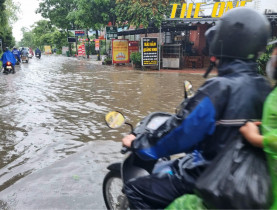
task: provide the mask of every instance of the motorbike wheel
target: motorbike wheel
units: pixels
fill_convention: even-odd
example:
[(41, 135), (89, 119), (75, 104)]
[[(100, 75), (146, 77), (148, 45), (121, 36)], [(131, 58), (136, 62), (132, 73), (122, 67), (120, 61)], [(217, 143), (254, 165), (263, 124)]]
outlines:
[(123, 187), (123, 181), (122, 183), (120, 172), (116, 171), (110, 171), (105, 177), (103, 182), (103, 186), (102, 191), (103, 189), (103, 195), (106, 207), (108, 210), (112, 210), (127, 209), (129, 208), (127, 197), (125, 195), (122, 191)]

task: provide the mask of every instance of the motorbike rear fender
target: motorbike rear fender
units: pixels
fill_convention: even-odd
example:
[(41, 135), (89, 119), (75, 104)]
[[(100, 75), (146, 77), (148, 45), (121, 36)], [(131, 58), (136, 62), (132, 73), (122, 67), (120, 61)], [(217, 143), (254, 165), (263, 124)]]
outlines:
[(111, 171), (116, 171), (120, 172), (121, 170), (121, 163), (114, 163), (110, 165), (106, 168), (109, 169)]

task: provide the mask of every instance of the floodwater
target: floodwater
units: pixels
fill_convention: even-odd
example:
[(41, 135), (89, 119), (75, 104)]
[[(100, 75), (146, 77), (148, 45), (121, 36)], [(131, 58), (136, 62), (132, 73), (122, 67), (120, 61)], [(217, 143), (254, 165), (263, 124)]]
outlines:
[(0, 73), (0, 209), (104, 209), (101, 190), (101, 182), (106, 172), (106, 165), (118, 161), (123, 157), (119, 154), (121, 138), (130, 131), (127, 126), (116, 130), (109, 130), (104, 121), (105, 114), (112, 110), (120, 111), (127, 117), (127, 121), (135, 125), (144, 116), (155, 111), (173, 112), (183, 98), (183, 80), (190, 80), (196, 90), (204, 81), (201, 74), (189, 74), (174, 72), (154, 72), (134, 70), (119, 67), (103, 66), (95, 61), (51, 55), (47, 56), (43, 55), (41, 59), (33, 58), (29, 62), (16, 67), (16, 74), (4, 75)]

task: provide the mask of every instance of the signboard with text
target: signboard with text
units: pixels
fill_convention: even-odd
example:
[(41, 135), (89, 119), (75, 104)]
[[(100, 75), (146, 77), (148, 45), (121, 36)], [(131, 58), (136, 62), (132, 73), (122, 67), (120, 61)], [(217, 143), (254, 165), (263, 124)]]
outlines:
[(52, 51), (51, 46), (44, 46), (45, 55), (46, 54), (52, 54)]
[(76, 37), (68, 37), (67, 40), (68, 38), (68, 43), (75, 43), (76, 41)]
[(116, 39), (118, 38), (117, 31), (118, 33), (117, 27), (111, 26), (107, 26), (106, 29), (106, 36), (107, 40)]
[(156, 38), (150, 38), (146, 37), (141, 39), (141, 44), (142, 62), (142, 66), (154, 66), (158, 65), (158, 39)]
[(129, 63), (129, 41), (126, 39), (113, 39), (112, 42), (112, 55), (113, 63)]
[(85, 36), (86, 34), (84, 30), (75, 30), (75, 36)]

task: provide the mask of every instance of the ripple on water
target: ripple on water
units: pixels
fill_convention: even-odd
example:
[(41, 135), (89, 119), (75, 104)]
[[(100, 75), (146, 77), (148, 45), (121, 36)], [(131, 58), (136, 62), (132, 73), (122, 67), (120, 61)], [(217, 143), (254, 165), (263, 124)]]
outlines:
[[(13, 75), (0, 75), (0, 135), (1, 139), (0, 146), (0, 185), (20, 174), (38, 170), (81, 150), (83, 146), (98, 140), (102, 140), (101, 145), (110, 140), (118, 141), (129, 132), (129, 128), (125, 127), (115, 130), (108, 129), (104, 121), (104, 114), (111, 110), (118, 110), (125, 114), (129, 122), (135, 124), (147, 114), (154, 111), (174, 112), (174, 108), (183, 100), (183, 83), (184, 79), (191, 80), (197, 88), (203, 80), (201, 75), (191, 75), (176, 73), (151, 73), (140, 71), (132, 71), (106, 66), (96, 65), (92, 62), (59, 56), (43, 56), (41, 60), (32, 59), (29, 64), (22, 64), (16, 67), (17, 74)], [(111, 148), (104, 150), (105, 153), (109, 153)]]

